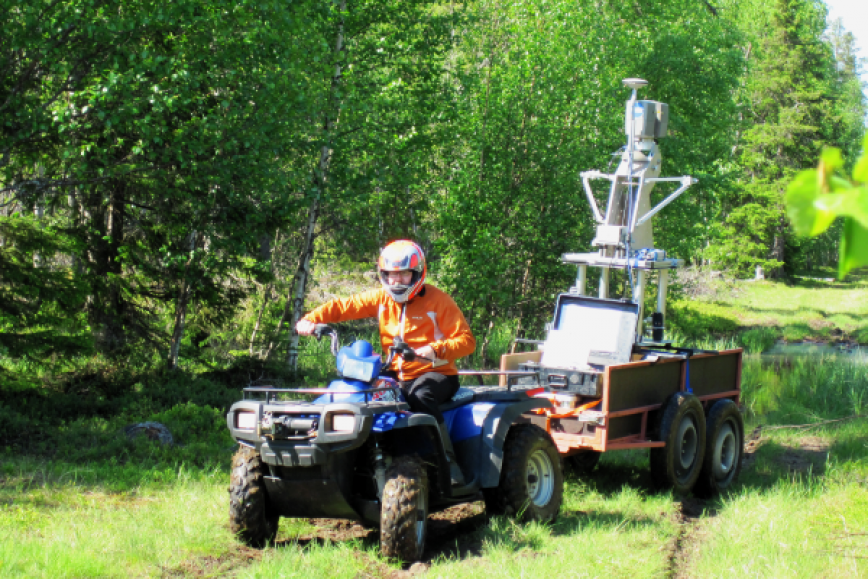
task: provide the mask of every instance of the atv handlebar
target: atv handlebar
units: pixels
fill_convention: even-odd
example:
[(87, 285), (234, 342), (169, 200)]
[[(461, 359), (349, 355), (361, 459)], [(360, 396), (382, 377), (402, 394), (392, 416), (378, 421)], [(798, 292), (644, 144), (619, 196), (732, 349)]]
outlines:
[(417, 356), (415, 352), (400, 336), (396, 336), (393, 341), (393, 344), (390, 348), (390, 357), (389, 362), (391, 362), (394, 355), (399, 355), (409, 362), (411, 362), (415, 360)]
[(434, 364), (436, 360), (417, 354), (416, 351), (399, 336), (396, 336), (393, 341), (393, 345), (389, 348), (390, 354), (384, 366), (388, 368), (396, 355), (403, 357), (403, 359), (409, 362), (412, 362), (418, 359), (426, 361)]
[(322, 337), (327, 335), (331, 337), (331, 352), (333, 356), (337, 356), (338, 352), (338, 333), (334, 328), (326, 324), (316, 324), (315, 326), (313, 335), (319, 340), (323, 338)]
[[(400, 356), (409, 362), (419, 359), (434, 363), (435, 360), (416, 354), (413, 348), (403, 340), (400, 336), (396, 336), (392, 344), (389, 348), (389, 355), (383, 365), (384, 369), (389, 367), (394, 360), (395, 356)], [(326, 336), (330, 336), (331, 340), (331, 353), (336, 357), (338, 353), (339, 345), (337, 330), (331, 326), (326, 324), (316, 324), (314, 330), (313, 335), (319, 340)]]

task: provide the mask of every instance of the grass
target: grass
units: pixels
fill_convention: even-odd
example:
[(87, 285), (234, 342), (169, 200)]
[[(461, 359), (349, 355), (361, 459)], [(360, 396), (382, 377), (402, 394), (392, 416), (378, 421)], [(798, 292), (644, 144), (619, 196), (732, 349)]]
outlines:
[[(815, 340), (826, 330), (816, 320), (830, 320), (843, 338), (858, 336), (863, 329), (868, 284), (806, 281), (791, 286), (762, 282), (726, 287), (673, 314), (676, 342), (712, 349), (744, 346), (743, 395), (748, 431), (763, 425), (762, 441), (733, 491), (684, 518), (693, 503), (654, 489), (649, 476), (647, 451), (607, 452), (592, 477), (568, 474), (561, 517), (552, 525), (524, 524), (497, 517), (454, 533), (454, 545), (444, 545), (427, 565), (427, 577), (744, 577), (868, 577), (868, 428), (868, 419), (848, 417), (868, 413), (868, 365), (864, 357), (761, 357), (779, 338), (796, 335), (806, 326)], [(0, 388), (0, 530), (0, 577), (388, 577), (402, 569), (378, 554), (376, 536), (336, 541), (306, 520), (282, 520), (277, 545), (258, 551), (240, 545), (228, 530), (228, 466), (234, 446), (225, 429), (224, 413), (242, 385), (257, 377), (241, 364), (220, 372), (107, 372), (87, 363), (67, 366), (18, 368), (17, 376), (36, 376)], [(327, 341), (306, 340), (301, 361), (303, 382), (319, 385), (333, 373)], [(178, 444), (167, 448), (144, 438), (129, 440), (120, 433), (125, 425), (150, 419), (168, 425)], [(493, 358), (508, 348), (513, 330), (506, 324), (492, 331), (489, 348)], [(372, 338), (370, 327), (350, 327), (342, 335)], [(696, 328), (721, 329), (718, 336), (693, 332)]]
[[(61, 478), (53, 485), (38, 481), (39, 471), (23, 471), (24, 476), (7, 479), (0, 494), (3, 504), (0, 521), (0, 573), (3, 577), (122, 577), (155, 575), (163, 568), (174, 567), (191, 558), (219, 554), (233, 548), (232, 538), (226, 533), (214, 533), (224, 523), (223, 492), (225, 473), (218, 471), (194, 474), (179, 468), (170, 484), (145, 484), (124, 493), (109, 492), (104, 485), (90, 485), (77, 483), (75, 468), (71, 466), (66, 478)], [(91, 478), (91, 473), (82, 472), (83, 479)]]
[[(862, 409), (859, 393), (868, 391), (867, 366), (858, 360), (822, 358), (812, 363), (796, 361), (782, 364), (749, 354), (744, 367), (744, 402), (748, 409), (748, 432), (761, 423), (766, 430), (754, 460), (731, 493), (704, 506), (705, 511), (684, 523), (680, 519), (681, 500), (652, 487), (645, 451), (606, 453), (592, 477), (568, 474), (561, 517), (552, 525), (524, 524), (497, 517), (475, 529), (455, 536), (456, 545), (430, 560), (426, 575), (432, 577), (657, 577), (675, 574), (687, 577), (856, 577), (868, 575), (868, 559), (862, 558), (868, 542), (868, 420), (845, 420), (808, 429), (774, 427), (845, 418)], [(125, 458), (91, 453), (83, 465), (71, 447), (65, 456), (46, 458), (0, 452), (0, 577), (387, 577), (401, 568), (377, 554), (376, 536), (345, 541), (309, 540), (316, 528), (304, 520), (282, 520), (277, 546), (258, 551), (243, 547), (230, 535), (227, 522), (227, 465), (233, 446), (221, 426), (203, 430), (200, 441), (195, 435), (197, 413), (187, 408), (178, 417), (195, 423), (181, 438), (186, 446), (169, 450), (145, 439), (132, 442)], [(196, 454), (208, 454), (208, 460), (190, 460)]]
[[(868, 426), (863, 420), (838, 423), (810, 430), (782, 429), (768, 432), (752, 464), (730, 494), (705, 506), (706, 511), (685, 525), (679, 522), (680, 500), (651, 486), (646, 452), (634, 451), (605, 454), (593, 476), (581, 478), (568, 473), (562, 515), (553, 525), (519, 524), (507, 518), (495, 518), (470, 533), (455, 535), (456, 545), (428, 563), (427, 577), (661, 577), (677, 571), (685, 577), (856, 577), (868, 575), (868, 560), (860, 558), (868, 545)], [(4, 455), (0, 488), (0, 577), (385, 577), (401, 568), (378, 556), (375, 538), (332, 542), (303, 539), (315, 529), (306, 521), (282, 520), (277, 546), (258, 551), (239, 546), (227, 529), (226, 469), (176, 465), (173, 469), (143, 462), (121, 471), (107, 460), (79, 467), (61, 460), (43, 461)], [(807, 443), (826, 449), (794, 462)], [(753, 417), (748, 425), (750, 429), (765, 418)], [(461, 545), (477, 545), (467, 553)], [(212, 449), (228, 456), (229, 449)]]
[(711, 334), (719, 337), (740, 334), (750, 330), (759, 330), (775, 338), (790, 341), (814, 340), (819, 341), (841, 341), (868, 344), (868, 279), (853, 276), (843, 282), (797, 277), (790, 285), (769, 280), (725, 282), (721, 280), (708, 281), (704, 286), (705, 291), (690, 298), (676, 300), (669, 309), (673, 326), (688, 338), (699, 338)]

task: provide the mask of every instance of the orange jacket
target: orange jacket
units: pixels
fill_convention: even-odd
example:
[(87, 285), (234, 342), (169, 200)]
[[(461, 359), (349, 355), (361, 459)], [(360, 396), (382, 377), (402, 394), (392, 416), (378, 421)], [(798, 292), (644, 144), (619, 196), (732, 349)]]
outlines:
[(334, 299), (313, 310), (304, 317), (313, 323), (331, 323), (378, 316), (381, 344), (385, 353), (392, 344), (394, 336), (401, 335), (406, 343), (415, 350), (429, 344), (441, 359), (446, 359), (448, 363), (434, 368), (429, 361), (418, 359), (410, 363), (398, 357), (391, 368), (397, 371), (399, 380), (412, 380), (427, 372), (434, 371), (447, 375), (456, 375), (457, 371), (454, 361), (470, 354), (475, 350), (476, 341), (461, 311), (449, 295), (434, 287), (426, 284), (421, 294), (406, 303), (403, 332), (401, 327), (402, 305), (395, 302), (383, 288), (374, 289), (345, 298)]

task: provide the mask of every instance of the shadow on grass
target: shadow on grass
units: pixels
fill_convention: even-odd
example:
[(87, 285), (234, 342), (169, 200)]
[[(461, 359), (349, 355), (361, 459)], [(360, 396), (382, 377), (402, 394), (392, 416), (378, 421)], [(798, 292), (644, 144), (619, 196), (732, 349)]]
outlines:
[(614, 512), (572, 511), (570, 512), (562, 512), (552, 528), (552, 534), (558, 536), (565, 536), (572, 535), (587, 527), (620, 530), (627, 528), (634, 529), (646, 527), (660, 527), (660, 520), (645, 516), (627, 516)]

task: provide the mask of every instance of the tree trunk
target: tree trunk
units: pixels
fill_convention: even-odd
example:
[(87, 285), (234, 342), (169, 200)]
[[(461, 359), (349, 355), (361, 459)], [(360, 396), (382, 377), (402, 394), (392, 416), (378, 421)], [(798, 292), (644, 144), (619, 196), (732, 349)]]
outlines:
[(781, 263), (772, 269), (769, 273), (768, 277), (772, 279), (783, 279), (786, 275), (784, 267), (786, 256), (785, 252), (787, 227), (786, 217), (782, 215), (776, 228), (772, 247), (771, 258)]
[(197, 239), (197, 231), (192, 231), (188, 237), (188, 242), (189, 256), (184, 268), (181, 283), (176, 301), (174, 320), (174, 327), (170, 344), (167, 366), (169, 370), (176, 369), (178, 360), (180, 344), (183, 338), (190, 295), (190, 288), (189, 273), (194, 257)]
[[(254, 351), (254, 347), (255, 341), (261, 327), (261, 323), (272, 293), (273, 284), (269, 282), (264, 286), (262, 304), (259, 311), (255, 325), (250, 337), (249, 344), (249, 354), (252, 358)], [(260, 255), (263, 260), (271, 260), (271, 267), (272, 275), (274, 270), (271, 247), (271, 241), (268, 235), (264, 235), (261, 241)], [(279, 241), (279, 230), (275, 233), (274, 242), (275, 248)]]
[(486, 365), (486, 357), (488, 353), (488, 349), (494, 324), (496, 309), (493, 299), (489, 298), (489, 304), (485, 311), (487, 319), (482, 322), (487, 324), (480, 349), (480, 358), (483, 369)]
[(86, 213), (90, 219), (92, 233), (90, 237), (88, 254), (94, 290), (88, 301), (88, 316), (95, 335), (95, 342), (98, 350), (106, 354), (111, 354), (126, 344), (127, 339), (124, 321), (125, 313), (125, 304), (121, 289), (120, 277), (122, 272), (122, 264), (118, 259), (119, 249), (123, 242), (123, 221), (125, 198), (124, 184), (118, 182), (111, 182), (107, 208), (103, 210), (101, 194), (97, 193), (91, 196), (90, 211)]
[[(324, 114), (322, 127), (323, 141), (314, 177), (315, 190), (309, 211), (304, 245), (294, 279), (294, 286), (292, 302), (291, 328), (292, 332), (287, 360), (288, 367), (294, 374), (297, 369), (299, 336), (294, 329), (296, 324), (303, 314), (304, 298), (310, 274), (310, 263), (314, 254), (314, 243), (316, 235), (316, 228), (322, 202), (328, 182), (328, 174), (333, 153), (332, 144), (333, 131), (338, 126), (341, 100), (338, 92), (342, 81), (342, 72), (340, 56), (344, 49), (344, 20), (341, 16), (337, 25), (334, 55), (335, 71), (331, 81), (330, 94), (331, 105)], [(344, 14), (346, 7), (346, 0), (339, 0), (339, 13)], [(281, 327), (285, 319), (285, 314), (281, 319)]]

